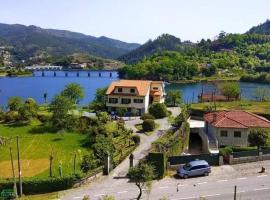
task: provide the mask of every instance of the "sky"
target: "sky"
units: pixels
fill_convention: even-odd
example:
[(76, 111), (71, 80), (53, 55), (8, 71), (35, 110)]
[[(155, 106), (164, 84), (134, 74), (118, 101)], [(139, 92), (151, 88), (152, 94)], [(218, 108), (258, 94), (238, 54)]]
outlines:
[(150, 39), (154, 39), (164, 33), (168, 33), (185, 40), (189, 40), (195, 42), (203, 38), (208, 38), (212, 39), (222, 30), (229, 33), (244, 33), (253, 26), (257, 25), (266, 21), (266, 19), (270, 19), (270, 0), (0, 0), (0, 23), (34, 25), (44, 28), (50, 28), (68, 30), (82, 33), (94, 36), (104, 36), (129, 42), (143, 43)]

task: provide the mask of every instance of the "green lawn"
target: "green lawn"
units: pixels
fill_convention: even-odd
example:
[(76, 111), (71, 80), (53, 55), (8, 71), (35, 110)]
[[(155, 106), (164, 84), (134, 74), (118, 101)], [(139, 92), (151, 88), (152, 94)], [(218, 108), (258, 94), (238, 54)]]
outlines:
[[(48, 176), (49, 172), (49, 155), (53, 152), (54, 159), (53, 160), (53, 175), (58, 176), (58, 167), (60, 162), (62, 162), (63, 168), (63, 175), (68, 174), (73, 172), (73, 156), (76, 151), (77, 157), (77, 169), (79, 169), (79, 162), (82, 156), (87, 153), (87, 149), (82, 146), (82, 141), (86, 140), (86, 135), (75, 133), (63, 133), (59, 134), (55, 133), (31, 133), (32, 128), (39, 126), (38, 121), (30, 125), (18, 127), (14, 127), (2, 124), (0, 124), (0, 136), (11, 138), (5, 146), (0, 147), (0, 168), (3, 173), (0, 173), (0, 178), (10, 177), (11, 175), (10, 159), (9, 148), (11, 146), (13, 150), (13, 156), (16, 160), (16, 136), (19, 136), (22, 164), (22, 175), (29, 177), (33, 176), (40, 177), (44, 177)], [(15, 167), (16, 169), (17, 163), (15, 159)]]
[[(249, 101), (241, 100), (243, 101), (224, 102), (217, 102), (216, 105), (217, 110), (231, 110), (235, 109), (240, 110), (245, 110), (254, 113), (264, 115), (270, 115), (270, 102), (261, 102)], [(191, 109), (202, 111), (208, 106), (214, 106), (214, 103), (194, 103), (196, 104), (191, 104)]]

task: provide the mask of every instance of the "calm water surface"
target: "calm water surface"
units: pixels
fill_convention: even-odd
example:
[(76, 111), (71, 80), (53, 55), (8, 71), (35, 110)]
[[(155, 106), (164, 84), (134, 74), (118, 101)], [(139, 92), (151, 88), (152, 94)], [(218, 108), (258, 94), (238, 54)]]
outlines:
[[(99, 71), (91, 72), (90, 77), (88, 77), (88, 72), (82, 71), (79, 72), (79, 77), (77, 77), (77, 72), (68, 72), (68, 77), (65, 77), (65, 72), (61, 71), (56, 72), (56, 78), (53, 72), (46, 71), (44, 77), (42, 77), (42, 72), (34, 72), (35, 76), (31, 77), (11, 77), (13, 78), (6, 77), (0, 78), (0, 105), (5, 106), (9, 97), (14, 96), (19, 96), (25, 99), (26, 98), (31, 97), (35, 99), (39, 103), (44, 103), (43, 94), (47, 92), (49, 101), (58, 93), (69, 83), (75, 82), (81, 85), (84, 89), (85, 93), (85, 98), (79, 103), (83, 104), (87, 104), (93, 100), (95, 93), (96, 89), (108, 86), (111, 82), (118, 79), (118, 75), (117, 72), (112, 72), (112, 77), (110, 77), (110, 72)], [(217, 87), (217, 85), (210, 83), (193, 83), (191, 84), (174, 84), (166, 85), (166, 90), (175, 89), (181, 90), (183, 94), (185, 102), (197, 102), (197, 97), (203, 89), (204, 91), (209, 92), (214, 91)], [(242, 98), (250, 99), (254, 98), (253, 94), (255, 89), (259, 87), (262, 87), (270, 89), (270, 84), (244, 83), (240, 83), (241, 89)], [(101, 73), (101, 77), (99, 77), (99, 73)]]

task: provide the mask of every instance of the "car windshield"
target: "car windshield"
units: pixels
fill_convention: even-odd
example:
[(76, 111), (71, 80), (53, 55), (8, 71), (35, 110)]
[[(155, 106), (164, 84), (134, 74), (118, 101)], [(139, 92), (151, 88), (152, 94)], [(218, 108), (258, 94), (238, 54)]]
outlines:
[(184, 165), (183, 168), (184, 170), (188, 170), (190, 168), (190, 164), (188, 163)]

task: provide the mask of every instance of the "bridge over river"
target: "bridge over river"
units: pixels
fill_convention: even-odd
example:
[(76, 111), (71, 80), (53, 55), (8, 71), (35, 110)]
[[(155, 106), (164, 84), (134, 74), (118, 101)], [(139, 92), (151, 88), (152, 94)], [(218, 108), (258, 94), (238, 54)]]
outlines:
[(33, 76), (43, 77), (47, 76), (46, 77), (50, 76), (51, 77), (104, 77), (117, 78), (118, 76), (118, 71), (114, 70), (86, 70), (68, 69), (70, 70), (58, 69), (49, 70), (35, 69), (37, 70), (33, 70)]

